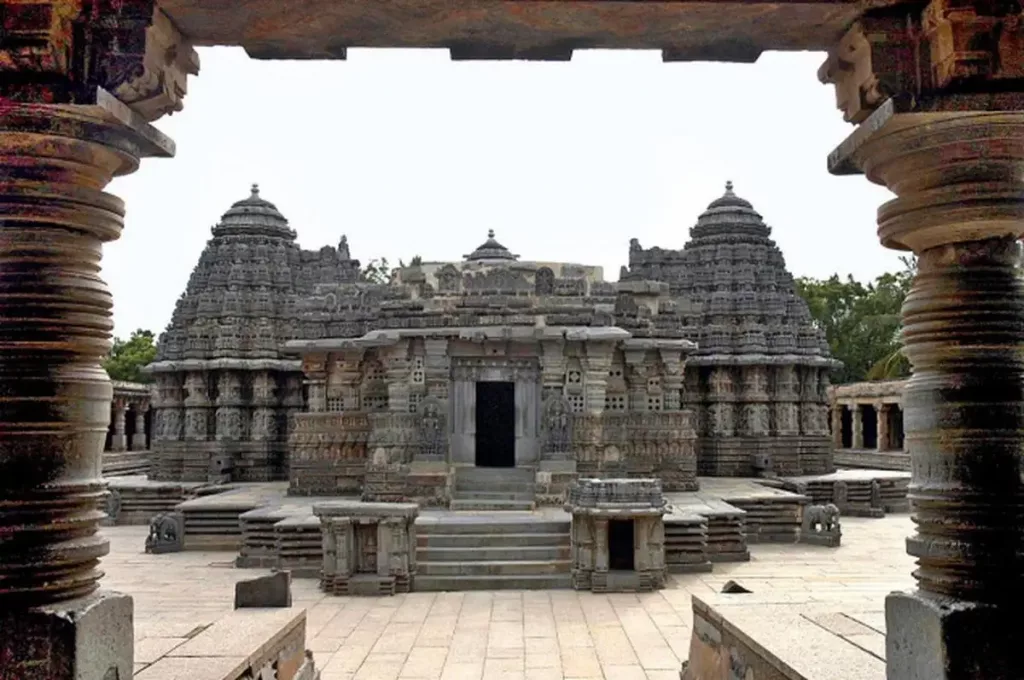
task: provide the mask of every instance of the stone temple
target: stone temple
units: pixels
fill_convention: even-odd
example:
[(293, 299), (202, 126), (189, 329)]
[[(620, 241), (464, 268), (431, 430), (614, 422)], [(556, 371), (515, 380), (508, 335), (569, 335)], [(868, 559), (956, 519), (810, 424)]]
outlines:
[(343, 236), (338, 248), (302, 251), (285, 217), (257, 192), (233, 205), (216, 226), (162, 337), (154, 365), (152, 478), (188, 482), (239, 482), (288, 480), (290, 495), (359, 494), (372, 501), (414, 500), (424, 505), (467, 509), (484, 505), (487, 490), (512, 491), (502, 508), (561, 503), (568, 485), (578, 477), (640, 477), (661, 479), (666, 491), (696, 491), (699, 476), (816, 475), (832, 471), (827, 392), (832, 360), (760, 215), (729, 186), (698, 219), (683, 250), (643, 249), (634, 238), (618, 284), (604, 281), (600, 267), (522, 259), (496, 240), (494, 233), (459, 262), (420, 262), (397, 270), (388, 284), (365, 282)]

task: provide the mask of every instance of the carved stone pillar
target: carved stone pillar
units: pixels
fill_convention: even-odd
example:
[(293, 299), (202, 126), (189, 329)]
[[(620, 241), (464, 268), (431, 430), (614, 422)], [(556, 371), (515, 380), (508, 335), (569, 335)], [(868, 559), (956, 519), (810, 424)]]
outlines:
[(874, 407), (876, 416), (876, 450), (880, 452), (885, 451), (889, 449), (889, 433), (888, 410), (887, 405), (880, 401), (874, 403)]
[(600, 413), (604, 411), (608, 377), (614, 347), (612, 343), (591, 341), (586, 343), (586, 376), (585, 385), (586, 413)]
[(864, 433), (861, 407), (857, 402), (851, 405), (851, 417), (852, 449), (864, 449)]
[(843, 448), (842, 417), (844, 406), (837, 403), (832, 406), (831, 411), (832, 443), (833, 449), (838, 450)]
[(209, 417), (211, 405), (209, 394), (208, 377), (205, 371), (192, 371), (187, 374), (185, 380), (185, 388), (188, 394), (184, 400), (185, 410), (185, 441), (206, 441), (209, 433)]
[(120, 399), (113, 400), (111, 414), (113, 429), (111, 437), (111, 450), (117, 452), (121, 452), (125, 451), (127, 447), (126, 428), (126, 419), (127, 403)]
[(891, 594), (886, 600), (888, 677), (892, 680), (1007, 680), (1020, 677), (1020, 651), (1024, 646), (1024, 628), (1014, 624), (1024, 600), (1024, 459), (1024, 281), (1020, 278), (1018, 238), (1024, 233), (1024, 112), (893, 114), (891, 106), (882, 106), (837, 152), (898, 196), (879, 209), (879, 234), (885, 246), (913, 250), (918, 256), (918, 271), (903, 309), (905, 351), (914, 371), (904, 393), (905, 423), (912, 464), (910, 495), (915, 512), (916, 535), (907, 540), (907, 551), (917, 558), (917, 592)]
[(444, 338), (426, 338), (424, 342), (424, 365), (426, 376), (426, 389), (428, 397), (434, 397), (447, 404), (449, 385), (451, 378), (451, 372), (448, 351), (448, 340)]
[(663, 379), (663, 392), (664, 396), (663, 409), (667, 411), (677, 411), (682, 408), (683, 372), (684, 363), (678, 351), (670, 351), (662, 350), (658, 353), (665, 368)]
[(131, 442), (131, 447), (133, 451), (139, 451), (147, 449), (146, 424), (146, 413), (148, 405), (144, 401), (134, 405), (135, 421), (134, 431)]
[(625, 350), (624, 355), (626, 364), (628, 405), (629, 410), (633, 412), (643, 412), (648, 410), (648, 402), (647, 367), (645, 361), (646, 350)]
[[(170, 144), (160, 133), (134, 118), (122, 105), (103, 95), (96, 106), (65, 106), (4, 103), (0, 124), (0, 392), (6, 396), (0, 403), (0, 616), (0, 677), (59, 680), (88, 676), (129, 678), (132, 674), (131, 597), (96, 592), (100, 578), (99, 559), (108, 552), (108, 540), (97, 532), (103, 513), (96, 508), (104, 493), (100, 458), (111, 414), (112, 386), (99, 361), (110, 348), (112, 298), (100, 274), (102, 244), (117, 239), (123, 226), (123, 202), (102, 190), (114, 176), (134, 172), (141, 156), (160, 152), (160, 143)], [(86, 649), (88, 671), (80, 654)]]
[(402, 413), (409, 413), (409, 397), (410, 389), (409, 374), (410, 362), (408, 358), (408, 348), (405, 342), (400, 343), (381, 352), (386, 374), (388, 397), (388, 411)]

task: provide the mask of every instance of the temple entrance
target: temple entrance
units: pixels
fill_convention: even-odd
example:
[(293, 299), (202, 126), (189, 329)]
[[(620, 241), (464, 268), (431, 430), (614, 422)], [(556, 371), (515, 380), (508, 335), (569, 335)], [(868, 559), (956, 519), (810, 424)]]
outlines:
[(515, 467), (515, 387), (513, 382), (476, 382), (476, 405), (475, 464), (480, 467)]
[(635, 571), (634, 552), (634, 520), (609, 520), (608, 527), (609, 569), (613, 571)]
[(879, 443), (877, 438), (878, 414), (873, 406), (860, 406), (862, 419), (863, 441), (863, 448), (868, 449), (876, 449)]

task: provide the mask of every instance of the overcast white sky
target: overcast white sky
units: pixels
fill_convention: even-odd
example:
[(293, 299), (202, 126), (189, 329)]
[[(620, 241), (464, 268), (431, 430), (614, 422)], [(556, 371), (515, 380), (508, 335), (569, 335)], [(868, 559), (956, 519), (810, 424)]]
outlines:
[(123, 238), (105, 248), (104, 275), (114, 292), (116, 335), (125, 336), (138, 326), (162, 332), (214, 225), (233, 202), (247, 196), (251, 182), (288, 217), (303, 247), (314, 249), (348, 235), (354, 258), (456, 260), (480, 243), (492, 227), (500, 241), (524, 258), (604, 265), (606, 278), (615, 281), (633, 236), (645, 246), (682, 247), (698, 214), (721, 193), (726, 179), (765, 216), (793, 274), (825, 277), (837, 271), (865, 279), (899, 267), (896, 254), (881, 247), (875, 235), (875, 210), (891, 195), (861, 177), (833, 177), (826, 171), (826, 156), (852, 129), (835, 108), (833, 91), (816, 80), (823, 54), (766, 54), (754, 65), (663, 63), (656, 52), (578, 52), (570, 63), (450, 62), (446, 51), (352, 50), (343, 62), (265, 62), (250, 60), (241, 49), (201, 49), (202, 73), (191, 81), (184, 111), (157, 124), (178, 143), (176, 159), (146, 159), (139, 173), (115, 181), (110, 190), (126, 201), (128, 214)]

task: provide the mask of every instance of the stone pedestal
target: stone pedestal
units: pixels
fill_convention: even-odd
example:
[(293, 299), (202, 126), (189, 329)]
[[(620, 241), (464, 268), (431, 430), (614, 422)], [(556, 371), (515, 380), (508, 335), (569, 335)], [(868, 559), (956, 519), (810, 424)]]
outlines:
[(130, 596), (102, 591), (97, 591), (89, 595), (57, 604), (18, 610), (0, 610), (0, 664), (0, 677), (21, 680), (129, 680), (133, 674), (133, 602)]
[[(663, 516), (667, 509), (659, 479), (582, 479), (571, 485), (565, 509), (572, 514), (571, 538), (572, 580), (574, 589), (602, 592), (650, 591), (664, 587), (666, 572), (664, 552), (664, 529)], [(632, 539), (632, 555), (625, 560), (632, 568), (623, 568), (616, 564), (616, 534), (621, 530)]]
[(313, 508), (314, 514), (320, 518), (323, 538), (323, 566), (321, 587), (325, 592), (336, 595), (390, 595), (411, 591), (416, 570), (416, 544), (414, 523), (419, 511), (419, 505), (411, 503), (369, 503), (339, 501), (316, 504)]
[(913, 468), (909, 496), (915, 511), (916, 534), (907, 540), (907, 551), (917, 558), (917, 593), (891, 595), (886, 602), (888, 680), (1007, 680), (1020, 677), (1021, 627), (1016, 623), (1024, 596), (1024, 552), (1020, 536), (1024, 520), (1024, 481), (1020, 475), (1024, 445), (1024, 324), (1024, 281), (1020, 276), (1020, 238), (1024, 233), (1024, 193), (1020, 182), (1024, 165), (1024, 112), (894, 114), (891, 101), (877, 110), (832, 157), (833, 169), (853, 165), (898, 196), (879, 209), (879, 236), (886, 247), (912, 250), (918, 257), (918, 270), (903, 308), (903, 338), (913, 374), (904, 391), (905, 426)]

